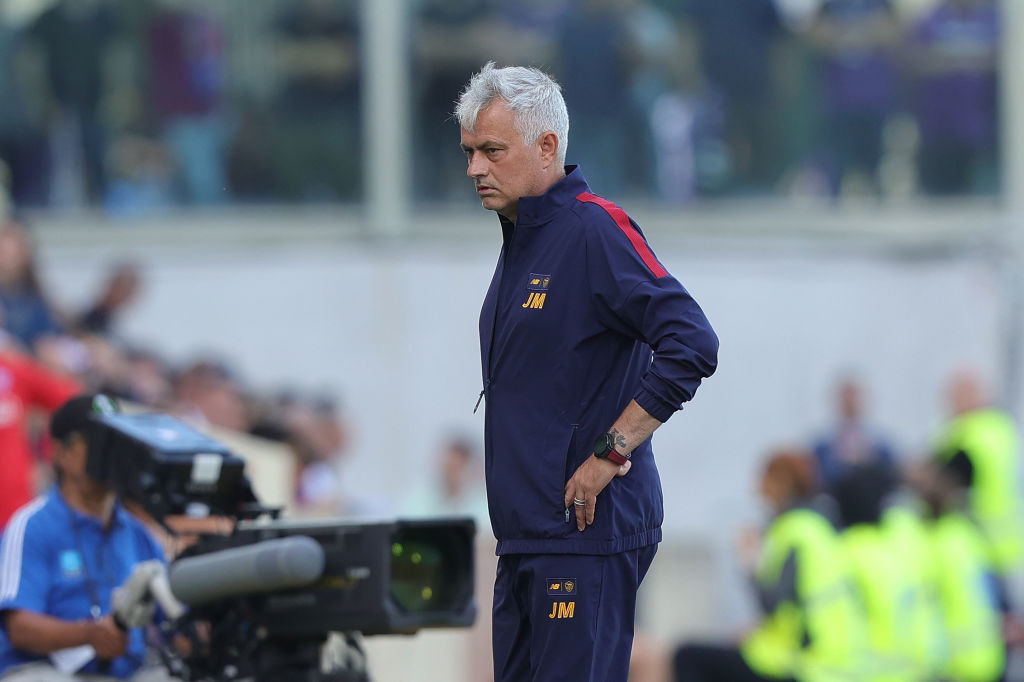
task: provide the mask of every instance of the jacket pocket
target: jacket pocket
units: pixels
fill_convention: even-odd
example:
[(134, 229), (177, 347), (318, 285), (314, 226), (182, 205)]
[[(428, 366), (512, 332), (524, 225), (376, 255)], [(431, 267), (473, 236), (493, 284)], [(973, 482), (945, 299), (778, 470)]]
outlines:
[[(578, 424), (572, 424), (570, 430), (564, 450), (563, 472), (561, 493), (564, 507), (564, 501), (565, 487), (571, 477), (579, 466), (575, 454), (578, 429)], [(565, 514), (565, 523), (570, 524), (574, 517), (573, 508), (564, 508)]]

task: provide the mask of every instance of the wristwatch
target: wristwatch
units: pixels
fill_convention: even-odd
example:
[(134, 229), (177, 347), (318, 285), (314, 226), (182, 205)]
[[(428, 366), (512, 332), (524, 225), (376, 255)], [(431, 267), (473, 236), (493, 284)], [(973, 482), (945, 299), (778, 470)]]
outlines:
[(606, 459), (620, 466), (626, 463), (630, 459), (630, 455), (617, 452), (614, 447), (615, 445), (613, 433), (604, 433), (598, 437), (593, 446), (593, 453), (597, 458)]

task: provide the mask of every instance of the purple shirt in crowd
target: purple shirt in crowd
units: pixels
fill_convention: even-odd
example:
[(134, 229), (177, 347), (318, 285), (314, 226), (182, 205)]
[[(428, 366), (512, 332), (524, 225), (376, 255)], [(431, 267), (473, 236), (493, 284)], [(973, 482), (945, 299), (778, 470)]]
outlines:
[(156, 16), (149, 28), (149, 43), (152, 68), (151, 83), (155, 113), (161, 120), (181, 116), (202, 116), (215, 111), (219, 104), (224, 80), (223, 66), (224, 42), (220, 27), (213, 19), (202, 14), (182, 11), (168, 11)]
[(915, 87), (915, 109), (923, 139), (927, 142), (944, 139), (979, 147), (987, 146), (995, 138), (997, 118), (997, 75), (995, 66), (1000, 37), (1000, 18), (996, 3), (984, 2), (968, 8), (957, 8), (946, 2), (936, 8), (916, 27), (913, 38), (918, 48), (937, 50), (944, 56), (969, 58), (990, 63), (992, 68), (953, 68), (922, 76)]
[[(852, 45), (829, 56), (822, 67), (827, 97), (827, 109), (835, 114), (886, 114), (894, 107), (898, 94), (898, 78), (894, 55), (892, 50)], [(861, 25), (873, 18), (890, 16), (892, 11), (889, 0), (827, 0), (821, 9), (821, 14), (838, 27), (848, 26), (850, 30), (861, 30)]]

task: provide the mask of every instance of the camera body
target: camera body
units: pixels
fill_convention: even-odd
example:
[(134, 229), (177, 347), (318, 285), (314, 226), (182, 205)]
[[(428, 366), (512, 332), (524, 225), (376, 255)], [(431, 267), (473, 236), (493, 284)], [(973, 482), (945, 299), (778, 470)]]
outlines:
[(106, 485), (120, 497), (140, 504), (159, 522), (171, 515), (205, 516), (211, 514), (241, 518), (262, 511), (244, 472), (245, 461), (232, 453), (227, 447), (172, 416), (159, 413), (114, 413), (93, 414), (89, 439), (86, 472), (91, 478)]
[[(232, 533), (204, 535), (170, 565), (170, 591), (187, 604), (186, 592), (204, 597), (175, 622), (163, 623), (167, 634), (183, 634), (193, 639), (193, 654), (185, 656), (165, 650), (165, 665), (182, 679), (343, 680), (364, 678), (320, 673), (320, 651), (332, 633), (408, 634), (427, 627), (466, 627), (474, 622), (474, 521), (468, 518), (373, 520), (332, 519), (291, 521), (278, 518), (278, 511), (260, 505), (244, 472), (244, 461), (219, 442), (167, 414), (98, 413), (92, 416), (86, 472), (124, 499), (138, 503), (162, 525), (172, 515), (228, 517), (234, 521)], [(296, 571), (276, 540), (297, 537), (316, 558), (315, 569)], [(299, 569), (309, 569), (311, 564), (302, 558)], [(199, 639), (198, 631), (210, 633)]]

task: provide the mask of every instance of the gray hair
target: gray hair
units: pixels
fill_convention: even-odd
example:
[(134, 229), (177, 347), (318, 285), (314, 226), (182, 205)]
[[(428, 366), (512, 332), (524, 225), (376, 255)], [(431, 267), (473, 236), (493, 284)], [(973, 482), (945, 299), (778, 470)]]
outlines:
[(476, 74), (472, 77), (456, 103), (454, 114), (461, 127), (473, 133), (479, 113), (496, 100), (503, 100), (512, 112), (517, 131), (527, 143), (533, 143), (548, 131), (554, 132), (558, 139), (557, 159), (560, 164), (564, 164), (568, 140), (569, 120), (567, 109), (559, 85), (549, 76), (538, 69), (518, 66), (495, 68), (494, 62), (490, 61)]

